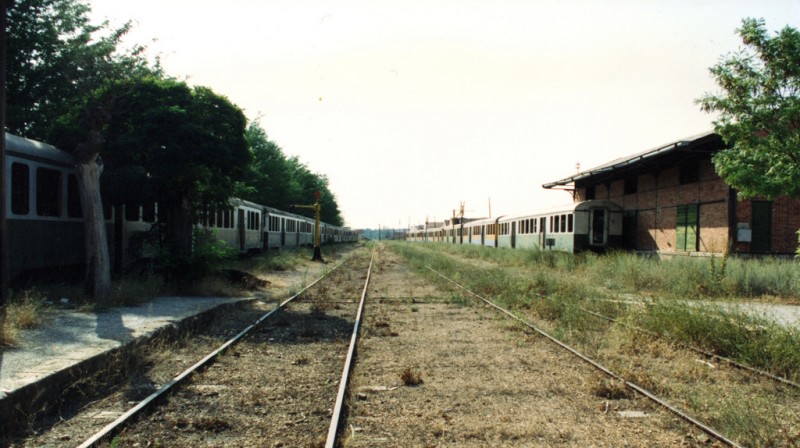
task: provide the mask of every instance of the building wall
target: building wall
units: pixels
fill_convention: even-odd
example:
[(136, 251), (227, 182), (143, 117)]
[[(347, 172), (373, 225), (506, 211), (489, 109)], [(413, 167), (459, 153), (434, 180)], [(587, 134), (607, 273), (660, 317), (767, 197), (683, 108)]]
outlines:
[[(636, 245), (630, 249), (661, 252), (667, 254), (720, 253), (730, 250), (739, 253), (759, 253), (751, 242), (740, 241), (740, 229), (755, 229), (753, 203), (762, 199), (744, 200), (729, 197), (734, 193), (717, 174), (709, 156), (697, 161), (697, 177), (690, 182), (681, 183), (681, 168), (676, 165), (665, 165), (649, 171), (631, 171), (630, 175), (636, 179), (635, 191), (626, 192), (625, 180), (621, 179), (608, 183), (589, 185), (594, 194), (588, 194), (587, 187), (578, 188), (574, 193), (575, 200), (600, 199), (610, 200), (623, 206), (628, 220), (635, 215), (635, 238), (624, 238)], [(770, 202), (769, 254), (793, 255), (799, 245), (797, 232), (800, 227), (800, 201), (783, 197)], [(699, 213), (699, 239), (697, 251), (679, 251), (677, 230), (678, 206), (697, 204)]]
[[(636, 214), (636, 227), (635, 250), (658, 251), (664, 254), (721, 253), (729, 250), (739, 253), (754, 253), (751, 243), (738, 241), (738, 228), (753, 228), (752, 201), (731, 199), (732, 191), (716, 173), (710, 158), (699, 161), (696, 181), (680, 184), (680, 168), (676, 166), (666, 167), (660, 171), (634, 174), (636, 181), (636, 192), (625, 194), (625, 180), (618, 180), (606, 185), (596, 185), (594, 198), (610, 200), (622, 205), (623, 209)], [(800, 201), (782, 197), (771, 202), (770, 254), (794, 254), (798, 246), (797, 232), (800, 227)], [(699, 212), (699, 251), (685, 251), (677, 249), (677, 215), (679, 206), (697, 204)], [(575, 201), (581, 201), (587, 198), (587, 188), (579, 188), (575, 193)]]
[[(771, 202), (772, 224), (772, 229), (770, 243), (770, 253), (785, 254), (793, 254), (798, 249), (798, 236), (797, 232), (800, 228), (800, 201), (790, 199), (786, 197), (781, 197)], [(751, 199), (735, 202), (735, 227), (753, 228), (755, 224), (753, 220)], [(733, 243), (734, 252), (749, 253), (753, 251), (750, 242), (741, 242), (737, 241)], [(765, 200), (757, 198), (753, 200)]]
[[(727, 211), (728, 187), (716, 174), (710, 161), (706, 159), (697, 164), (697, 181), (681, 184), (679, 167), (673, 166), (656, 173), (641, 173), (636, 176), (636, 192), (625, 194), (625, 180), (618, 180), (608, 185), (595, 185), (595, 198), (606, 199), (619, 203), (627, 211), (636, 211), (637, 227), (636, 250), (654, 250), (664, 253), (687, 253), (677, 249), (677, 206), (699, 204), (699, 252), (722, 252), (726, 250), (728, 237), (728, 215)], [(586, 189), (579, 189), (575, 197), (581, 198), (586, 196)]]

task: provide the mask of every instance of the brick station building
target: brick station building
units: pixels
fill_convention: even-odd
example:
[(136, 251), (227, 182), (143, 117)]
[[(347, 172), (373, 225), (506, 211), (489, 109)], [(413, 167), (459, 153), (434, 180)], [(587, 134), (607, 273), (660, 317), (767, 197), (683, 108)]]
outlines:
[(727, 250), (739, 254), (759, 254), (794, 255), (798, 244), (797, 232), (800, 227), (800, 201), (783, 197), (773, 200), (760, 199), (738, 200), (736, 192), (716, 174), (711, 159), (713, 154), (726, 148), (722, 138), (712, 131), (683, 139), (627, 157), (621, 158), (561, 180), (543, 185), (546, 189), (563, 189), (571, 192), (575, 202), (593, 199), (611, 200), (623, 206), (623, 234), (625, 249), (646, 252), (656, 252), (662, 255), (703, 255), (723, 253)]

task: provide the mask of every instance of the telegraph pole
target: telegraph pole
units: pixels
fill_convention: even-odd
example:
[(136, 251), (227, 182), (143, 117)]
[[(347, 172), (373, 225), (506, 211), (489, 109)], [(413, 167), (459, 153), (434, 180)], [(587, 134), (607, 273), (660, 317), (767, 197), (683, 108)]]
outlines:
[(320, 202), (320, 191), (315, 191), (314, 195), (315, 203), (311, 205), (295, 205), (292, 207), (313, 209), (315, 214), (314, 246), (312, 260), (310, 261), (323, 262), (324, 261), (321, 255), (321, 250), (320, 246), (321, 242), (320, 233), (320, 213), (321, 209)]
[(0, 223), (0, 290), (0, 329), (5, 323), (6, 305), (8, 301), (8, 287), (10, 271), (9, 244), (8, 226), (6, 217), (7, 199), (6, 185), (7, 181), (6, 158), (6, 140), (5, 136), (6, 122), (6, 95), (7, 39), (7, 11), (9, 0), (2, 0), (2, 11), (0, 11), (0, 83), (1, 87), (0, 92)]

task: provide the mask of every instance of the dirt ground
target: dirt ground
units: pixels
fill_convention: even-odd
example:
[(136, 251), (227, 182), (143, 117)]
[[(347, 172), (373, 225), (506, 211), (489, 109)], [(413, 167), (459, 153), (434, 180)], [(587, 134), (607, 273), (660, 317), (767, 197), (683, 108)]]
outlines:
[[(340, 440), (345, 447), (548, 446), (632, 447), (716, 446), (705, 436), (639, 396), (635, 396), (550, 343), (446, 287), (439, 287), (412, 271), (394, 254), (378, 245), (346, 412)], [(113, 447), (187, 446), (296, 447), (323, 447), (358, 297), (366, 274), (367, 248), (348, 254), (359, 260), (305, 294), (301, 303), (282, 313), (169, 398), (166, 404), (149, 414), (115, 440)], [(203, 350), (184, 341), (177, 345), (160, 346), (147, 355), (148, 368), (115, 393), (88, 405), (76, 416), (17, 446), (74, 446), (112, 420), (139, 399), (196, 360)], [(270, 309), (291, 290), (337, 263), (332, 259), (326, 266), (312, 265), (264, 278), (272, 283), (267, 295), (235, 316), (221, 316), (205, 335), (191, 340), (210, 344), (231, 335), (237, 325)]]
[[(379, 251), (376, 273), (371, 284), (363, 334), (351, 388), (352, 392), (344, 445), (348, 447), (523, 446), (662, 447), (711, 445), (707, 438), (686, 426), (678, 419), (605, 379), (588, 366), (489, 310), (448, 291), (440, 290), (413, 273), (391, 251)], [(409, 372), (420, 382), (416, 385), (405, 385)]]

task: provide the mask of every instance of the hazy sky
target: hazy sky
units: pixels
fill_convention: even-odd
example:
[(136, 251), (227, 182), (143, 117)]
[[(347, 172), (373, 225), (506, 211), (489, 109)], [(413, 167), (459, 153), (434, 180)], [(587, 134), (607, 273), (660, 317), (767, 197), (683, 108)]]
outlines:
[(578, 161), (583, 169), (711, 129), (711, 119), (693, 101), (707, 91), (718, 91), (707, 69), (742, 44), (735, 32), (743, 17), (764, 17), (770, 32), (787, 26), (800, 27), (800, 0), (629, 0), (518, 0), (291, 1), (257, 0), (90, 0), (95, 18), (117, 25), (132, 19), (136, 27), (127, 42), (148, 44), (150, 56), (160, 55), (167, 74), (213, 89), (243, 108), (249, 119), (257, 120), (288, 156), (296, 156), (312, 170), (327, 175), (347, 224), (353, 227), (404, 227), (447, 217), (465, 201), (468, 216), (488, 216), (490, 197), (492, 216), (540, 209), (572, 201), (569, 193), (542, 189), (541, 185), (574, 174)]

